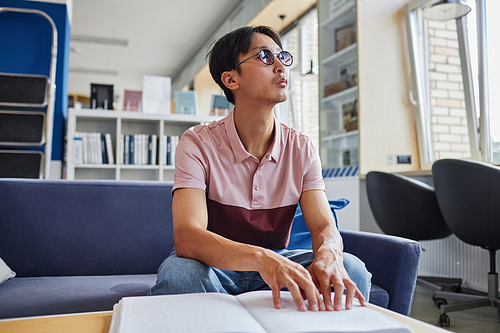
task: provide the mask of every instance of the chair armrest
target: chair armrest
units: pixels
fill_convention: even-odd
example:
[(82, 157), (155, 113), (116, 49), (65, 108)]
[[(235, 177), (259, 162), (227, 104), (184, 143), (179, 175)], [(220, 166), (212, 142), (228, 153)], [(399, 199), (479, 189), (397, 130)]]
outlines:
[(345, 230), (340, 230), (344, 244), (344, 251), (352, 254), (356, 256), (364, 262), (367, 268), (372, 274), (372, 283), (377, 285), (386, 290), (389, 294), (389, 302), (388, 309), (395, 311), (404, 315), (409, 315), (411, 308), (417, 278), (421, 249), (420, 244), (415, 241), (399, 237), (382, 234)]

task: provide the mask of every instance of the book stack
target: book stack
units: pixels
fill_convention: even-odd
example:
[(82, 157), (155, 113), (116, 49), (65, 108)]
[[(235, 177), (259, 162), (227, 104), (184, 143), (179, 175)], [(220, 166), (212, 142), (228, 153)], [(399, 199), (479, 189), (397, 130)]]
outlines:
[(169, 165), (174, 166), (175, 164), (175, 151), (179, 140), (179, 136), (174, 135), (170, 136), (164, 135), (163, 138), (163, 144), (165, 148), (166, 146), (166, 153), (163, 161), (164, 165)]
[(74, 164), (114, 164), (114, 160), (111, 137), (110, 133), (86, 132), (75, 132), (74, 141)]
[(120, 160), (120, 164), (127, 165), (157, 165), (157, 135), (139, 134), (120, 134), (120, 140), (121, 144), (119, 154)]

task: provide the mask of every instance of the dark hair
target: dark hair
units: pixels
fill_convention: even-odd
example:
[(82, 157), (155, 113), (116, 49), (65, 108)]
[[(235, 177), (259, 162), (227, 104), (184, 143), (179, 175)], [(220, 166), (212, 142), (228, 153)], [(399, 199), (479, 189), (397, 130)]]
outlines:
[[(265, 26), (255, 26), (249, 27), (245, 26), (228, 33), (215, 42), (212, 48), (208, 53), (210, 73), (215, 82), (221, 87), (225, 94), (228, 101), (234, 104), (234, 98), (231, 90), (226, 87), (221, 79), (222, 72), (233, 70), (237, 64), (239, 55), (248, 52), (252, 42), (255, 33), (261, 33), (268, 36), (282, 49), (281, 39), (280, 36), (273, 28)], [(236, 69), (239, 74), (239, 68)]]

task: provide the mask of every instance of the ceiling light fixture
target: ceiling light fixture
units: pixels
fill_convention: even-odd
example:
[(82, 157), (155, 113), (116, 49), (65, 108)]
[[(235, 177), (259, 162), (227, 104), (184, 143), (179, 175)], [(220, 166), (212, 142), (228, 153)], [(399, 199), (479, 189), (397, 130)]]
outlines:
[(94, 43), (99, 44), (113, 45), (120, 46), (128, 46), (128, 40), (126, 39), (109, 38), (103, 37), (90, 36), (80, 35), (71, 35), (71, 41), (74, 42)]
[(118, 76), (118, 74), (119, 74), (117, 70), (97, 69), (78, 67), (71, 67), (70, 66), (69, 71), (73, 73), (92, 74), (109, 75), (114, 76)]
[(454, 19), (458, 19), (467, 14), (471, 11), (471, 8), (461, 0), (442, 0), (424, 9), (423, 15), (426, 19), (431, 20), (442, 21)]

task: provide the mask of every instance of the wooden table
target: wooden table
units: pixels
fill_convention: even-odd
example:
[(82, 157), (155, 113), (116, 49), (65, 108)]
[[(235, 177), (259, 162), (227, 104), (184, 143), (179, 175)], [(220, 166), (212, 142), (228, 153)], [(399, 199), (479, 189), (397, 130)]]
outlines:
[(112, 311), (107, 311), (103, 312), (99, 312), (72, 314), (48, 316), (24, 318), (25, 319), (14, 319), (0, 320), (0, 332), (5, 333), (32, 333), (38, 332), (41, 333), (61, 333), (65, 332), (84, 333), (107, 333), (111, 322), (112, 315)]
[[(0, 320), (0, 333), (61, 333), (65, 332), (78, 333), (107, 333), (111, 322), (112, 315), (112, 311), (106, 311), (104, 312), (99, 312), (48, 316), (19, 319), (14, 319)], [(407, 325), (416, 333), (449, 332), (448, 331), (421, 321), (369, 304), (368, 307), (375, 310), (383, 313)]]

